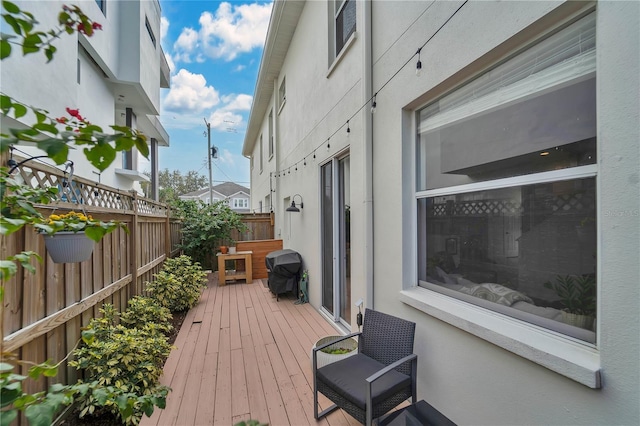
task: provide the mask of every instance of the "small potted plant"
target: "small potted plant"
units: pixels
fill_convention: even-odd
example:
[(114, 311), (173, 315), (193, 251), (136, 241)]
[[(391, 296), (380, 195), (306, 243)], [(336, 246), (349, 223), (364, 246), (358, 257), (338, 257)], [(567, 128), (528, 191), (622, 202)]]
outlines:
[[(322, 349), (317, 352), (317, 367), (319, 368), (332, 363), (356, 354), (358, 349), (358, 344), (356, 339), (350, 338), (341, 341)], [(339, 336), (329, 336), (319, 339), (313, 347), (314, 348), (324, 345), (341, 337)], [(313, 348), (311, 356), (313, 357)]]
[(124, 224), (118, 221), (102, 221), (93, 219), (90, 215), (73, 211), (63, 214), (52, 214), (40, 223), (34, 225), (37, 230), (44, 235), (46, 248), (54, 263), (70, 263), (81, 262), (89, 259), (95, 246), (95, 242), (99, 241), (107, 234), (120, 227), (129, 232)]
[(544, 283), (544, 287), (555, 291), (564, 307), (562, 312), (563, 322), (572, 325), (590, 330), (594, 330), (594, 322), (596, 315), (596, 282), (594, 274), (587, 274), (585, 275), (558, 275), (554, 282), (548, 282)]

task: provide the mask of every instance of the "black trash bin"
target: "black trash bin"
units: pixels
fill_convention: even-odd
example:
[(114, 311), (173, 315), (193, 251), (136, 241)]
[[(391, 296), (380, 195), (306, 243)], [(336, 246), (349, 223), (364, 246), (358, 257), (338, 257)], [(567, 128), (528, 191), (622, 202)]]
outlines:
[(286, 249), (268, 253), (265, 258), (265, 262), (268, 272), (268, 286), (271, 292), (276, 295), (277, 301), (280, 294), (288, 292), (293, 292), (297, 297), (298, 293), (298, 285), (302, 272), (302, 259), (299, 253), (290, 249)]

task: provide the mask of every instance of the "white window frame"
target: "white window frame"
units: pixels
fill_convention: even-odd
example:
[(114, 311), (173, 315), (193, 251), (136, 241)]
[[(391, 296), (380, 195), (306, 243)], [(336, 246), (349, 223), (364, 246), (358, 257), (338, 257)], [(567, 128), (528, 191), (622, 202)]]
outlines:
[(238, 209), (245, 209), (249, 208), (248, 201), (248, 199), (244, 198), (234, 198), (233, 201), (233, 208)]
[[(418, 285), (418, 238), (416, 230), (418, 224), (417, 209), (418, 199), (525, 185), (593, 177), (599, 187), (598, 176), (599, 164), (589, 165), (519, 176), (421, 191), (417, 191), (416, 184), (417, 168), (416, 161), (410, 163), (413, 199), (411, 217), (412, 222), (411, 245), (413, 269), (411, 283), (400, 292), (399, 299), (404, 303), (456, 327), (591, 388), (601, 388), (601, 363), (600, 354), (596, 345), (487, 309)], [(412, 160), (417, 158), (418, 152), (417, 142), (418, 132), (415, 131), (412, 143)], [(601, 289), (598, 285), (597, 309), (598, 313), (596, 321), (600, 321)], [(413, 113), (413, 129), (419, 129), (418, 115)], [(601, 268), (597, 264), (597, 282), (602, 283)], [(598, 323), (596, 340), (598, 343), (600, 327)], [(600, 194), (596, 193), (596, 199), (600, 199)], [(599, 227), (599, 217), (595, 226)]]
[(268, 150), (269, 159), (270, 161), (273, 157), (274, 153), (274, 124), (273, 109), (271, 109), (268, 116)]
[(283, 77), (283, 78), (280, 84), (278, 92), (278, 114), (280, 114), (283, 108), (286, 103), (286, 77)]
[(259, 140), (259, 171), (261, 175), (263, 171), (263, 136), (261, 133)]

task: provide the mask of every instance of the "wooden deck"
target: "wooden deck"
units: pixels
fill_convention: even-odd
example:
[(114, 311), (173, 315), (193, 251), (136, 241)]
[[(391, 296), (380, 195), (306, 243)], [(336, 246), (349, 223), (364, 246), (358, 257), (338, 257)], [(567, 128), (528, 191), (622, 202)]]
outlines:
[[(277, 302), (259, 278), (249, 285), (243, 281), (218, 288), (216, 274), (211, 274), (209, 284), (197, 306), (189, 311), (179, 333), (173, 350), (165, 365), (162, 383), (172, 387), (165, 410), (156, 410), (151, 418), (144, 417), (140, 425), (232, 425), (242, 420), (255, 419), (273, 426), (318, 424), (327, 425), (359, 425), (354, 418), (340, 410), (319, 421), (313, 419), (313, 395), (310, 353), (312, 346), (321, 337), (338, 333), (310, 304), (295, 305), (293, 296), (281, 297)], [(321, 408), (328, 406), (329, 401), (320, 395)]]

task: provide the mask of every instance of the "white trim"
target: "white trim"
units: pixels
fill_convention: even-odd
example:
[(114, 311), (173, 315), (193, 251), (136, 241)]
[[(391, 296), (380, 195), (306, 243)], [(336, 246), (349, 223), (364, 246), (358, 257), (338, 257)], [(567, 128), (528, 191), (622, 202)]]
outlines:
[(349, 38), (345, 44), (343, 48), (335, 58), (327, 71), (326, 78), (329, 78), (334, 70), (338, 65), (346, 54), (346, 53), (355, 42), (358, 33), (356, 30)]
[(507, 317), (495, 312), (461, 301), (421, 287), (415, 287), (399, 292), (400, 301), (419, 310), (502, 348), (591, 388), (601, 388), (601, 364), (599, 351), (590, 345), (557, 334), (540, 327)]
[(440, 188), (422, 191), (416, 191), (416, 199), (431, 197), (460, 194), (484, 190), (499, 189), (518, 186), (534, 184), (548, 183), (560, 181), (587, 178), (597, 176), (598, 164), (581, 166), (525, 175), (493, 180)]

